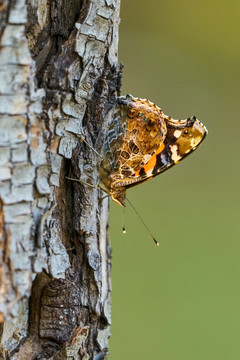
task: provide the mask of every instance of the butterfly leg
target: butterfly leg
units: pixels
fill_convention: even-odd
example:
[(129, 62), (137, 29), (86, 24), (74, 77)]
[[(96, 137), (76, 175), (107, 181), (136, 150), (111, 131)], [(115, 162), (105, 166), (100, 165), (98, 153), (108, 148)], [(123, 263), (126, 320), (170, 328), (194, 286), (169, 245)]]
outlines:
[(66, 179), (74, 181), (79, 182), (88, 186), (92, 188), (96, 188), (94, 189), (98, 188), (99, 184), (98, 186), (98, 183), (94, 185), (88, 183), (80, 179), (78, 179), (74, 178), (66, 177)]
[(106, 195), (101, 198), (100, 199), (101, 202), (105, 199), (111, 195), (108, 194)]
[(94, 153), (102, 159), (103, 159), (103, 156), (96, 150), (84, 139), (84, 135), (76, 135), (80, 138), (81, 142), (84, 142)]

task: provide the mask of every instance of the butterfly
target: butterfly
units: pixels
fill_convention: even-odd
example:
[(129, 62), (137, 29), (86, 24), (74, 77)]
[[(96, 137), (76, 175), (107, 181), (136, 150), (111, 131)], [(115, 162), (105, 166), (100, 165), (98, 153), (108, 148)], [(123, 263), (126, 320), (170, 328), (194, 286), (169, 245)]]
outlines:
[(119, 98), (115, 113), (108, 126), (108, 130), (106, 138), (104, 142), (104, 155), (99, 167), (99, 173), (100, 181), (98, 185), (110, 196), (114, 202), (125, 207), (126, 190), (153, 178), (170, 168), (195, 150), (207, 135), (207, 128), (195, 117), (191, 117), (185, 120), (175, 120), (170, 117), (165, 115), (160, 108), (153, 103), (146, 99), (136, 98), (129, 94)]

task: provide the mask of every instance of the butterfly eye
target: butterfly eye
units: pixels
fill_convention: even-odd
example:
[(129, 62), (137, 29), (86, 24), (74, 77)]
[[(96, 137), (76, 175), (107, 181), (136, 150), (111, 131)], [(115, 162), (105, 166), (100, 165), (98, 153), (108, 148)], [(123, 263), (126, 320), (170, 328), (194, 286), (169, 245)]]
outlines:
[(128, 110), (128, 114), (129, 118), (134, 118), (136, 115), (136, 110), (131, 108), (131, 109)]

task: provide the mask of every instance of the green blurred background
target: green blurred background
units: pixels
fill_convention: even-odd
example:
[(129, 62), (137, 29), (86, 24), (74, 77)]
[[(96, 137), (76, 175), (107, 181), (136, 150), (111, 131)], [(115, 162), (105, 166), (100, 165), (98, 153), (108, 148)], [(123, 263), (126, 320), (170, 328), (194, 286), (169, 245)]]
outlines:
[(159, 248), (155, 245), (130, 207), (126, 209), (126, 235), (121, 234), (122, 209), (111, 202), (110, 230), (113, 252), (112, 267), (113, 299), (112, 320), (112, 335), (110, 341), (110, 360), (124, 360), (240, 360), (240, 279), (239, 168), (239, 143), (240, 121), (239, 114), (240, 90), (240, 1), (186, 0), (122, 0), (121, 6), (120, 45), (119, 59), (124, 65), (122, 94), (130, 93), (137, 97), (148, 98), (162, 108), (165, 114), (180, 120), (195, 114), (207, 127), (210, 133), (198, 150), (178, 165), (150, 181), (129, 190), (127, 195), (160, 243)]

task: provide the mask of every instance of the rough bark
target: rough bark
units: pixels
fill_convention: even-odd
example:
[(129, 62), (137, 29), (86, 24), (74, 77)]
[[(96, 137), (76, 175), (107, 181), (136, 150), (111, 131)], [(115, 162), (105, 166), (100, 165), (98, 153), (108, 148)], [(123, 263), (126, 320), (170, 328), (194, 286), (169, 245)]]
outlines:
[(102, 201), (103, 194), (100, 190), (67, 180), (66, 176), (83, 179), (88, 182), (97, 183), (98, 177), (97, 167), (100, 159), (82, 139), (101, 152), (102, 142), (106, 133), (108, 120), (112, 115), (120, 87), (121, 72), (118, 67), (117, 53), (120, 0), (82, 0), (64, 1), (2, 0), (0, 4), (0, 199), (0, 323), (0, 359), (106, 359), (108, 351), (108, 339), (110, 335), (111, 284), (110, 277), (110, 248), (108, 234), (108, 198)]

